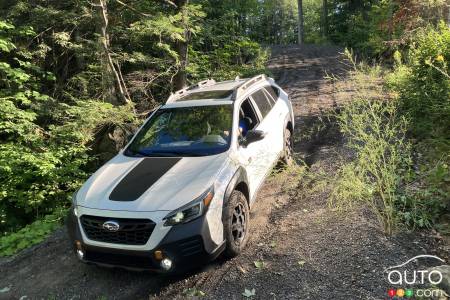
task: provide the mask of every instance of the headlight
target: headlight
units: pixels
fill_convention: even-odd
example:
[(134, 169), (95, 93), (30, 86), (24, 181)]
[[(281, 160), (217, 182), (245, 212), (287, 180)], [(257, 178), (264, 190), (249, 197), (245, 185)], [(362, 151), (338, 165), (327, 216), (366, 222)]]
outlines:
[(189, 222), (203, 215), (206, 211), (210, 203), (214, 196), (213, 188), (210, 188), (198, 198), (184, 206), (168, 214), (163, 220), (165, 220), (164, 226), (172, 226)]

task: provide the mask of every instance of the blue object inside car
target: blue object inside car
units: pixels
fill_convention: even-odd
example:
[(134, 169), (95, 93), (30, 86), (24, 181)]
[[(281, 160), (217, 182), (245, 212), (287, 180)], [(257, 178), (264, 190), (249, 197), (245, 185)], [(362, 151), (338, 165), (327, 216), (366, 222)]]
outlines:
[(246, 135), (248, 130), (248, 126), (246, 121), (245, 119), (241, 119), (239, 122), (239, 127), (242, 131), (242, 135), (244, 136)]

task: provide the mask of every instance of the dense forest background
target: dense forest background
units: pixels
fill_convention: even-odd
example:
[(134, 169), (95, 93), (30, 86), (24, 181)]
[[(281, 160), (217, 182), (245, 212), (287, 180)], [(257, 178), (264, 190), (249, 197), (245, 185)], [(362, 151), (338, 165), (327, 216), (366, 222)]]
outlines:
[[(0, 252), (7, 255), (39, 241), (59, 224), (71, 202), (71, 195), (94, 170), (124, 146), (127, 137), (154, 107), (164, 102), (171, 91), (206, 78), (220, 80), (231, 79), (238, 75), (244, 77), (266, 72), (265, 65), (270, 55), (270, 46), (307, 43), (340, 45), (353, 49), (359, 58), (379, 62), (391, 70), (393, 75), (390, 85), (398, 94), (402, 111), (411, 121), (408, 132), (411, 138), (432, 143), (431, 160), (439, 162), (431, 195), (419, 195), (428, 199), (438, 199), (438, 206), (426, 207), (424, 211), (443, 210), (442, 201), (447, 191), (441, 187), (449, 182), (448, 167), (449, 134), (450, 94), (448, 63), (450, 59), (449, 4), (443, 0), (244, 0), (240, 1), (166, 0), (5, 0), (0, 3), (0, 231), (1, 240)], [(422, 225), (433, 227), (434, 214)]]

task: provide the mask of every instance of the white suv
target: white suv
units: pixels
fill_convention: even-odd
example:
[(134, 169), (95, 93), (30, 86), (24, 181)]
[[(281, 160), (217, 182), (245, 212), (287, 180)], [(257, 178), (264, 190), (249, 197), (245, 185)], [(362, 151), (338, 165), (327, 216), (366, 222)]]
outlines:
[(166, 103), (154, 111), (125, 148), (90, 177), (73, 197), (73, 206), (67, 222), (70, 237), (77, 255), (82, 261), (99, 265), (170, 272), (184, 269), (215, 258), (224, 251), (227, 256), (236, 256), (244, 248), (249, 236), (249, 211), (255, 201), (257, 191), (280, 157), (288, 164), (291, 160), (294, 120), (292, 107), (287, 94), (270, 78), (260, 75), (250, 79), (238, 79), (217, 83), (213, 80), (207, 80), (172, 94)]

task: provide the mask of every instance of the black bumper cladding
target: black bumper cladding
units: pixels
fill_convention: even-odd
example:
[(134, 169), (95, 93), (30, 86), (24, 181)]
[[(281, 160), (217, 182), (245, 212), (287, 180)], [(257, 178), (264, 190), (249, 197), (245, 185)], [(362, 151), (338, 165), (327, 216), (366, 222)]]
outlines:
[[(99, 247), (85, 246), (85, 261), (107, 266), (115, 266), (138, 270), (144, 270), (163, 271), (160, 267), (159, 262), (155, 259), (152, 251), (147, 251), (143, 252), (100, 248)], [(165, 245), (159, 248), (169, 257), (174, 261), (174, 266), (179, 270), (194, 267), (202, 263), (208, 256), (204, 249), (201, 236), (195, 236), (179, 242)]]
[[(223, 250), (224, 244), (219, 247), (212, 241), (209, 233), (209, 229), (204, 217), (199, 218), (189, 223), (173, 227), (157, 247), (149, 251), (139, 251), (98, 247), (85, 244), (82, 239), (78, 224), (78, 219), (71, 213), (68, 218), (67, 225), (69, 235), (74, 244), (75, 249), (75, 241), (80, 241), (84, 252), (83, 262), (96, 264), (101, 266), (112, 267), (119, 267), (131, 270), (144, 270), (167, 273), (185, 271), (202, 265), (216, 258)], [(173, 264), (173, 268), (168, 271), (164, 271), (160, 265), (160, 261), (155, 258), (154, 251), (159, 250), (168, 258), (172, 260)]]

